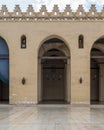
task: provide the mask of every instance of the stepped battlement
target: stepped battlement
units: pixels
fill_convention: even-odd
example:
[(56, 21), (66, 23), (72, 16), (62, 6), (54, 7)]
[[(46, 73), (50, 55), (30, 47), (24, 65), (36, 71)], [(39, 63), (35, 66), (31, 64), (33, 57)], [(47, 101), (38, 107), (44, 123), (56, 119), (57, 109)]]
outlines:
[(76, 11), (75, 12), (73, 11), (72, 10), (70, 5), (66, 5), (65, 9), (62, 11), (61, 12), (58, 6), (59, 5), (54, 5), (54, 6), (51, 12), (47, 11), (47, 7), (44, 5), (41, 6), (40, 10), (36, 12), (33, 7), (32, 5), (29, 5), (26, 11), (24, 12), (22, 12), (20, 6), (18, 5), (16, 5), (13, 11), (14, 12), (9, 12), (6, 6), (7, 5), (2, 5), (0, 12), (0, 21), (67, 21), (78, 20), (80, 21), (85, 20), (89, 21), (90, 20), (97, 20), (99, 21), (104, 20), (104, 5), (101, 11), (99, 13), (97, 10), (95, 5), (91, 5), (91, 6), (89, 10), (90, 11), (85, 11), (83, 7), (83, 5), (79, 5)]

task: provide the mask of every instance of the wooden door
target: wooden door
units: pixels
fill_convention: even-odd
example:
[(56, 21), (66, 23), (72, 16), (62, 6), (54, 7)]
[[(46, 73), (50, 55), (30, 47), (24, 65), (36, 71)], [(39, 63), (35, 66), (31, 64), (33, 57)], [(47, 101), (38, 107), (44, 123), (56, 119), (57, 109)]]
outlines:
[(52, 64), (52, 67), (50, 63), (47, 67), (43, 68), (43, 100), (64, 100), (65, 98), (65, 70), (64, 65), (59, 64), (56, 62), (54, 62), (58, 65), (53, 64), (55, 65)]
[(98, 69), (94, 68), (96, 69), (91, 69), (91, 101), (99, 101), (99, 69)]

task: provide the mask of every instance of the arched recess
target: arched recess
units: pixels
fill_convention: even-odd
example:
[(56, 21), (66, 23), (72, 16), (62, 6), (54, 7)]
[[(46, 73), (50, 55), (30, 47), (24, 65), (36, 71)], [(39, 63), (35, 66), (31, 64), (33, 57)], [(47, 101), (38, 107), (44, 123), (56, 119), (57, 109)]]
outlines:
[(64, 41), (59, 38), (55, 37), (50, 38), (49, 40), (49, 38), (43, 42), (39, 49), (38, 56), (38, 103), (69, 103), (70, 101), (70, 94), (71, 90), (70, 83), (70, 52)]
[(90, 76), (91, 74), (90, 79), (90, 98), (91, 104), (103, 104), (104, 102), (104, 37), (100, 37), (102, 38), (97, 39), (94, 43), (92, 47), (90, 55), (91, 55), (91, 59), (90, 66), (91, 66), (90, 73), (91, 71)]
[(8, 103), (9, 103), (9, 51), (8, 46), (5, 40), (1, 37), (0, 38), (0, 103), (5, 103), (3, 102)]

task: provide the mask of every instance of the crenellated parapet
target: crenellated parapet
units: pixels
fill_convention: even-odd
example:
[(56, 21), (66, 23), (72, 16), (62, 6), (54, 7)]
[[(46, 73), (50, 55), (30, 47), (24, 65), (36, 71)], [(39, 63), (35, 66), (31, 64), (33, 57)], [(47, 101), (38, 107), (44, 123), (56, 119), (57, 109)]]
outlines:
[(79, 20), (79, 21), (86, 20), (99, 20), (97, 21), (102, 20), (104, 20), (104, 5), (101, 11), (99, 13), (97, 10), (95, 5), (91, 5), (90, 9), (88, 10), (90, 11), (85, 11), (82, 5), (79, 5), (76, 11), (72, 11), (71, 7), (70, 5), (66, 5), (66, 6), (62, 13), (57, 5), (54, 5), (54, 6), (51, 12), (48, 11), (46, 6), (44, 5), (41, 6), (40, 10), (36, 12), (33, 7), (32, 5), (29, 5), (26, 11), (27, 12), (22, 12), (20, 6), (18, 5), (16, 5), (13, 11), (14, 12), (9, 12), (6, 6), (7, 5), (2, 5), (0, 12), (0, 21), (64, 21)]

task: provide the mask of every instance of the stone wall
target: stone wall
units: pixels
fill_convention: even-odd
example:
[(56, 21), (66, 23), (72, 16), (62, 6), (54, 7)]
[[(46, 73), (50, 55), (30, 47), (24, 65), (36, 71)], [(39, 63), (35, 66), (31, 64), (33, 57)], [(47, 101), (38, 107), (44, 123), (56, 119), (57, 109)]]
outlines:
[[(41, 21), (35, 20), (35, 22), (30, 19), (30, 21), (27, 20), (30, 15), (25, 15), (25, 19), (22, 20), (18, 18), (24, 18), (24, 14), (19, 11), (18, 6), (16, 6), (15, 11), (11, 14), (9, 16), (8, 11), (7, 12), (5, 6), (2, 7), (2, 10), (5, 10), (6, 14), (5, 13), (4, 17), (0, 16), (1, 21), (0, 22), (0, 36), (4, 38), (8, 44), (10, 55), (10, 104), (24, 103), (27, 104), (34, 104), (38, 103), (38, 51), (40, 47), (44, 41), (50, 38), (58, 38), (63, 40), (67, 46), (69, 48), (71, 57), (70, 62), (70, 66), (71, 70), (69, 79), (71, 75), (71, 81), (70, 85), (71, 85), (70, 101), (72, 104), (75, 103), (82, 103), (89, 104), (90, 102), (90, 53), (92, 46), (97, 39), (104, 35), (104, 29), (102, 17), (100, 15), (100, 19), (97, 15), (100, 14), (96, 12), (95, 8), (94, 4), (89, 11), (91, 12), (86, 13), (88, 19), (80, 21), (82, 20), (58, 20), (58, 19), (54, 13), (54, 15), (57, 19), (52, 21), (42, 20), (43, 19), (39, 20)], [(25, 35), (27, 39), (27, 48), (25, 49), (21, 49), (21, 46), (20, 39), (22, 35)], [(78, 36), (82, 34), (84, 37), (84, 48), (79, 50), (78, 45)], [(76, 18), (79, 10), (83, 12), (82, 7), (83, 6), (80, 6), (76, 13), (72, 14), (73, 15), (70, 17), (76, 16), (73, 18)], [(26, 80), (26, 84), (24, 86), (21, 82), (23, 76)], [(27, 12), (28, 14), (30, 9), (33, 14), (33, 10), (31, 6), (30, 5)], [(38, 12), (38, 19), (39, 17), (39, 13), (43, 11), (44, 10), (45, 12), (45, 8), (46, 7), (42, 6), (42, 11)], [(19, 14), (18, 15), (14, 14), (18, 9)], [(59, 17), (62, 19), (65, 15), (61, 16), (59, 12)], [(57, 11), (57, 6), (55, 6), (53, 10)], [(82, 79), (82, 83), (81, 85), (79, 81), (81, 77)], [(88, 20), (89, 16), (94, 18), (95, 19), (92, 19)], [(93, 9), (94, 15), (92, 16), (91, 13)], [(55, 11), (51, 12), (51, 16), (48, 18), (53, 17), (52, 13)], [(85, 11), (82, 16), (80, 17), (85, 16)], [(101, 20), (95, 20), (96, 17)], [(103, 11), (99, 13), (103, 15)], [(17, 16), (18, 20), (14, 20)], [(35, 16), (31, 15), (33, 19)], [(69, 6), (65, 7), (69, 9)], [(78, 13), (78, 19), (80, 15)], [(65, 10), (68, 11), (68, 9)], [(43, 16), (46, 17), (46, 15)]]

